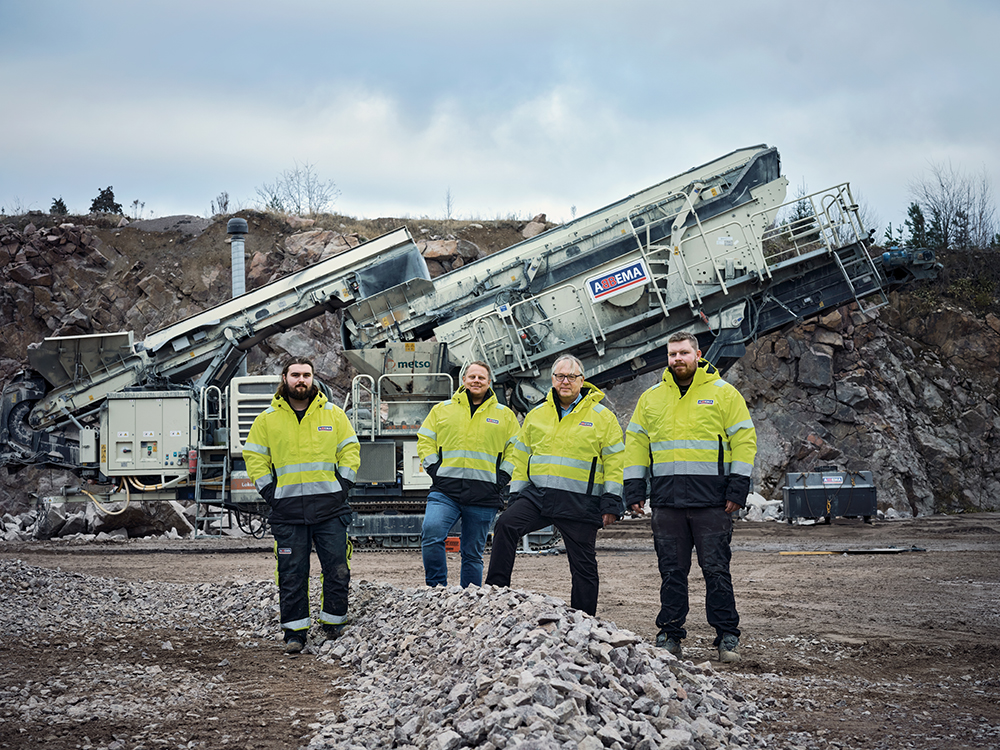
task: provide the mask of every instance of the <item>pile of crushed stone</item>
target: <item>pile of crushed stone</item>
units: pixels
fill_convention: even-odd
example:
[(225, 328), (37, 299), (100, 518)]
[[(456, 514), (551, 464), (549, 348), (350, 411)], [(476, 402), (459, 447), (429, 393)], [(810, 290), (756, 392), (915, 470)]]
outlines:
[(319, 646), (320, 658), (338, 660), (353, 673), (339, 711), (322, 718), (309, 748), (404, 748), (555, 748), (665, 750), (676, 748), (762, 747), (751, 728), (759, 721), (755, 705), (737, 696), (709, 666), (681, 662), (628, 631), (570, 608), (558, 598), (503, 588), (398, 589), (393, 586), (362, 583), (352, 593), (356, 617), (342, 637)]
[[(344, 691), (338, 709), (309, 723), (308, 749), (403, 748), (524, 748), (671, 750), (675, 748), (763, 748), (770, 738), (754, 731), (763, 718), (756, 704), (736, 694), (710, 666), (683, 662), (609, 622), (573, 610), (558, 598), (492, 586), (404, 589), (364, 581), (352, 583), (351, 622), (339, 640), (323, 642), (321, 628), (315, 626), (305, 653), (341, 665), (352, 675), (337, 686)], [(0, 560), (0, 585), (5, 603), (0, 609), (0, 630), (6, 637), (40, 639), (67, 623), (81, 640), (116, 623), (138, 627), (155, 620), (157, 627), (185, 627), (208, 620), (218, 629), (235, 629), (245, 647), (258, 647), (279, 639), (276, 588), (272, 581), (188, 585), (162, 582), (126, 581), (32, 567), (15, 560)], [(60, 710), (80, 713), (88, 698), (45, 706), (44, 691), (29, 699), (22, 692), (0, 690), (0, 710), (44, 709), (49, 721), (57, 721)], [(134, 686), (124, 680), (121, 688), (135, 701)], [(142, 675), (145, 683), (157, 679), (156, 673)]]

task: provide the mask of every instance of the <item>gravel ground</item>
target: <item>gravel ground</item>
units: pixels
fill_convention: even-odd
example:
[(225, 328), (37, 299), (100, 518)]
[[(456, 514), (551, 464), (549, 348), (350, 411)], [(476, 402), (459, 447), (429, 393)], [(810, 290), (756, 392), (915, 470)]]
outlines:
[[(481, 746), (565, 747), (597, 738), (603, 747), (634, 746), (657, 731), (660, 748), (689, 732), (692, 747), (826, 748), (951, 750), (1000, 747), (998, 640), (1000, 633), (1000, 515), (982, 514), (864, 525), (843, 520), (815, 529), (740, 522), (734, 538), (734, 577), (744, 629), (742, 663), (718, 664), (700, 605), (704, 592), (696, 568), (692, 575), (692, 611), (684, 663), (672, 663), (652, 648), (657, 581), (647, 526), (622, 524), (598, 540), (603, 589), (592, 631), (609, 634), (580, 640), (580, 615), (550, 601), (569, 598), (569, 578), (564, 555), (519, 557), (513, 582), (526, 593), (494, 592), (482, 600), (454, 591), (424, 589), (419, 554), (358, 554), (354, 560), (353, 625), (338, 643), (313, 642), (305, 655), (285, 657), (278, 640), (270, 540), (132, 540), (124, 543), (52, 542), (0, 546), (0, 747), (103, 748), (205, 747), (275, 748), (376, 746), (446, 747)], [(539, 686), (557, 683), (578, 655), (605, 675), (587, 689), (628, 691), (631, 705), (600, 691), (572, 701), (585, 709), (558, 721), (582, 734), (559, 736), (541, 708), (525, 723), (525, 705), (570, 711)], [(459, 649), (455, 634), (477, 627), (464, 617), (497, 624), (497, 630)], [(656, 712), (643, 700), (649, 671), (662, 677)], [(539, 640), (516, 671), (500, 657)], [(699, 734), (689, 726), (701, 707), (712, 712)], [(541, 645), (548, 652), (539, 669), (523, 667)], [(483, 656), (506, 687), (487, 686)], [(442, 652), (423, 652), (428, 640), (451, 644)], [(495, 715), (507, 722), (504, 735), (490, 722)], [(576, 650), (565, 650), (572, 633)]]

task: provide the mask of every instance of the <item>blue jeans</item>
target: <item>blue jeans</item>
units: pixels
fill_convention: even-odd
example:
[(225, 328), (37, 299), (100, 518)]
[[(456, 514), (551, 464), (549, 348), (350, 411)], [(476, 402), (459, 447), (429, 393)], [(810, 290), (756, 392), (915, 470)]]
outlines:
[(482, 586), (483, 555), (488, 534), (498, 508), (460, 504), (438, 491), (431, 491), (428, 496), (422, 528), (421, 545), (426, 584), (430, 586), (448, 586), (445, 540), (457, 520), (461, 520), (460, 542), (461, 552), (461, 566), (460, 583), (463, 588), (473, 585)]

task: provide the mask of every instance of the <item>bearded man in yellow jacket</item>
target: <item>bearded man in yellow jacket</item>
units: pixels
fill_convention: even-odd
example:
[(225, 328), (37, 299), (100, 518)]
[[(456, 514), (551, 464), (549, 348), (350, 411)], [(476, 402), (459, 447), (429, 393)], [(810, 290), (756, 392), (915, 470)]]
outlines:
[(328, 400), (315, 383), (312, 361), (299, 357), (284, 365), (282, 381), (269, 407), (255, 418), (243, 450), (248, 473), (270, 508), (270, 524), (275, 543), (281, 624), (288, 654), (303, 650), (310, 625), (309, 582), (310, 555), (314, 545), (323, 571), (320, 621), (327, 637), (337, 637), (347, 621), (351, 547), (347, 534), (352, 515), (347, 494), (355, 482), (360, 464), (360, 446), (354, 430), (344, 412)]
[(583, 365), (575, 356), (563, 355), (553, 363), (551, 390), (544, 401), (527, 413), (517, 439), (513, 456), (514, 470), (510, 486), (511, 504), (497, 520), (486, 584), (509, 587), (518, 544), (522, 536), (553, 524), (564, 537), (572, 579), (570, 606), (592, 615), (596, 613), (599, 590), (599, 579), (595, 545), (598, 530), (619, 521), (624, 513), (622, 490), (624, 446), (621, 427), (612, 411), (601, 403), (605, 394), (584, 379)]
[(668, 338), (668, 367), (659, 383), (641, 394), (626, 433), (625, 499), (630, 511), (641, 514), (649, 485), (653, 535), (661, 581), (657, 644), (680, 659), (689, 605), (687, 585), (693, 547), (696, 551), (706, 584), (706, 611), (708, 623), (717, 631), (714, 643), (722, 662), (738, 662), (740, 629), (730, 569), (733, 512), (746, 504), (756, 450), (756, 433), (745, 400), (735, 387), (726, 382), (712, 364), (702, 359), (696, 336), (683, 331)]

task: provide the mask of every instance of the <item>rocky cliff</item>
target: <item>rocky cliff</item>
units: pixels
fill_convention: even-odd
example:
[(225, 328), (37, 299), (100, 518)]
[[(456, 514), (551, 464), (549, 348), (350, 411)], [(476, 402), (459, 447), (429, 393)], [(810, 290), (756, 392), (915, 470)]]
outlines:
[[(880, 505), (917, 513), (1000, 508), (1000, 417), (997, 401), (1000, 366), (1000, 320), (993, 313), (982, 317), (902, 292), (872, 316), (848, 306), (757, 341), (727, 376), (746, 395), (758, 430), (759, 450), (755, 471), (755, 488), (766, 497), (780, 498), (786, 475), (830, 463), (849, 471), (869, 470), (875, 473)], [(0, 299), (0, 382), (26, 366), (27, 347), (47, 336), (134, 330), (137, 342), (153, 331), (228, 298), (230, 285), (226, 221), (179, 217), (120, 226), (106, 217), (82, 217), (66, 220), (36, 214), (0, 226), (0, 260), (5, 280)], [(248, 290), (407, 223), (435, 276), (545, 229), (544, 216), (532, 222), (438, 222), (383, 219), (361, 222), (343, 217), (325, 217), (319, 222), (288, 220), (257, 212), (240, 212), (250, 226), (247, 243)], [(250, 372), (273, 372), (288, 353), (312, 353), (319, 372), (343, 395), (353, 374), (340, 355), (339, 319), (328, 314), (270, 339), (250, 356)], [(49, 494), (74, 481), (67, 473), (27, 468), (13, 478), (0, 468), (0, 511), (26, 505), (32, 492)], [(649, 376), (617, 387), (608, 395), (625, 422), (640, 390), (656, 379)]]
[(874, 471), (880, 505), (919, 514), (1000, 508), (1000, 414), (997, 403), (1000, 362), (1000, 319), (990, 313), (984, 322), (957, 309), (942, 307), (928, 309), (906, 294), (892, 294), (888, 305), (871, 317), (846, 307), (757, 341), (727, 376), (746, 396), (758, 431), (757, 488), (765, 497), (780, 497), (786, 472), (801, 472), (829, 463), (850, 471)]

